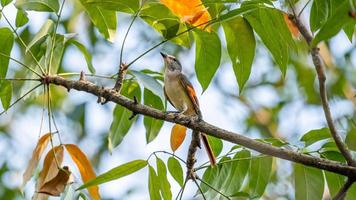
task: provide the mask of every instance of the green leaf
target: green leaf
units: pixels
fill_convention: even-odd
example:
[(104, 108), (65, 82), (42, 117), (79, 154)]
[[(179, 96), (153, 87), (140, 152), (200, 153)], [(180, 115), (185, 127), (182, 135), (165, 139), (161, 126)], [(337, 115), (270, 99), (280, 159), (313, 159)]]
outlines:
[[(54, 22), (52, 20), (48, 19), (42, 26), (28, 45), (26, 51), (27, 52), (35, 45), (45, 40), (46, 37), (51, 34), (54, 30)], [(50, 48), (52, 47), (47, 47)]]
[(140, 83), (146, 88), (152, 92), (160, 98), (163, 104), (165, 101), (165, 97), (163, 93), (163, 88), (162, 86), (157, 80), (150, 76), (141, 72), (133, 70), (131, 70), (128, 72), (135, 76), (139, 83)]
[(171, 200), (172, 198), (171, 187), (169, 182), (167, 178), (167, 171), (166, 167), (164, 163), (161, 159), (157, 157), (156, 159), (157, 169), (157, 175), (159, 180), (161, 193), (164, 200)]
[(272, 164), (273, 158), (271, 157), (261, 157), (259, 158), (255, 158), (251, 160), (251, 165), (249, 175), (249, 192), (250, 196), (255, 198), (260, 197), (262, 196), (269, 181), (272, 170)]
[(251, 155), (250, 151), (246, 150), (241, 150), (234, 155), (233, 160), (237, 160), (235, 161), (234, 161), (231, 167), (231, 172), (226, 185), (225, 190), (227, 195), (231, 195), (235, 194), (240, 191), (248, 171), (250, 167), (250, 161)]
[(310, 27), (313, 32), (314, 32), (320, 28), (326, 21), (328, 17), (329, 13), (329, 4), (327, 0), (314, 0), (311, 8), (310, 15)]
[(149, 188), (150, 200), (161, 200), (160, 191), (160, 185), (158, 177), (153, 167), (151, 166), (149, 166), (149, 182), (148, 180)]
[[(12, 2), (12, 0), (1, 0), (0, 2), (2, 7), (4, 7)], [(1, 15), (1, 11), (0, 13)]]
[(195, 69), (197, 76), (198, 80), (200, 83), (204, 91), (207, 89), (210, 83), (220, 64), (221, 54), (221, 45), (220, 40), (217, 34), (213, 32), (210, 33), (202, 30), (195, 29), (193, 33), (194, 33), (194, 37), (196, 41), (196, 52)]
[(181, 166), (179, 162), (176, 158), (172, 157), (169, 157), (167, 165), (168, 165), (168, 169), (171, 175), (177, 182), (182, 188), (183, 186), (184, 179), (183, 176), (183, 171)]
[(245, 5), (241, 7), (230, 11), (225, 14), (222, 14), (222, 15), (218, 17), (217, 22), (223, 22), (234, 19), (235, 18), (243, 15), (253, 11), (259, 8), (263, 8), (266, 6), (262, 5), (258, 5), (260, 4), (255, 5), (251, 4), (247, 5), (245, 3)]
[[(204, 180), (216, 189), (222, 193), (229, 196), (234, 194), (242, 190), (242, 186), (250, 165), (251, 156), (249, 150), (243, 150), (236, 153), (232, 160), (230, 157), (224, 157), (219, 161), (218, 166), (213, 168), (209, 167), (205, 172), (203, 176), (203, 180)], [(218, 194), (202, 183), (201, 186), (205, 196), (209, 199), (224, 199), (222, 195)]]
[(300, 140), (304, 142), (306, 147), (311, 145), (315, 143), (316, 142), (326, 139), (330, 138), (331, 134), (330, 136), (329, 129), (327, 128), (322, 128), (320, 129), (312, 130), (303, 135), (301, 139)]
[[(115, 11), (111, 11), (103, 8), (91, 3), (89, 3), (89, 0), (80, 0), (81, 4), (82, 4), (91, 20), (95, 26), (99, 31), (108, 41), (113, 42), (114, 42), (116, 32), (117, 24), (117, 19)], [(114, 2), (116, 1), (111, 1)]]
[(56, 14), (59, 10), (59, 4), (58, 0), (16, 0), (15, 6), (19, 9), (28, 10), (38, 11), (51, 12), (56, 12)]
[[(144, 116), (144, 124), (146, 131), (146, 142), (149, 143), (156, 138), (160, 130), (163, 125), (163, 121), (161, 120), (146, 116)], [(163, 110), (164, 108), (162, 102), (159, 97), (155, 95), (149, 90), (145, 88), (144, 91), (144, 104), (151, 107), (155, 108), (159, 110)]]
[(294, 168), (295, 188), (295, 199), (298, 200), (318, 200), (322, 199), (324, 190), (324, 180), (322, 170), (310, 167), (304, 166), (300, 164), (294, 164)]
[(335, 35), (344, 27), (348, 24), (355, 20), (347, 14), (351, 10), (350, 6), (349, 1), (345, 0), (343, 0), (336, 9), (335, 12), (326, 22), (321, 28), (319, 32), (317, 33), (312, 42), (312, 46), (316, 46), (320, 41), (327, 40)]
[[(0, 28), (0, 39), (1, 37), (0, 44), (0, 78), (3, 79), (5, 78), (8, 70), (9, 60), (9, 56), (11, 55), (11, 51), (14, 43), (14, 38), (13, 34), (10, 29), (6, 28)], [(1, 84), (1, 80), (0, 82)]]
[(348, 38), (351, 43), (354, 35), (355, 35), (356, 27), (356, 22), (354, 21), (351, 22), (345, 25), (343, 29)]
[(93, 65), (92, 64), (92, 56), (91, 54), (83, 44), (75, 40), (72, 39), (68, 41), (70, 42), (68, 43), (72, 44), (78, 48), (83, 55), (86, 61), (88, 70), (92, 73), (95, 74), (96, 71)]
[(256, 43), (254, 36), (254, 32), (249, 24), (245, 19), (241, 17), (237, 17), (224, 23), (223, 24), (226, 40), (228, 52), (231, 59), (235, 75), (238, 82), (240, 94), (242, 90), (250, 75), (253, 61), (255, 53)]
[(48, 42), (47, 46), (46, 57), (47, 64), (44, 66), (49, 66), (47, 65), (51, 64), (50, 68), (51, 70), (51, 74), (57, 74), (59, 68), (62, 60), (65, 46), (65, 39), (63, 35), (57, 34), (56, 33), (56, 38), (53, 53), (52, 58), (52, 62), (49, 62), (50, 58), (50, 54), (52, 46), (52, 41), (51, 37), (48, 37), (49, 42)]
[(15, 23), (16, 27), (21, 27), (25, 25), (29, 20), (27, 16), (27, 14), (24, 10), (18, 9), (20, 10), (17, 10), (16, 20)]
[(4, 110), (7, 110), (9, 107), (11, 103), (12, 93), (13, 88), (12, 85), (11, 81), (1, 81), (0, 88), (0, 97)]
[(215, 156), (216, 157), (220, 156), (219, 155), (222, 151), (223, 147), (223, 143), (221, 139), (207, 135), (208, 140), (209, 144), (212, 149)]
[[(109, 139), (108, 137), (109, 142), (108, 146), (110, 151), (121, 143), (123, 139), (128, 132), (131, 126), (134, 121), (129, 119), (132, 114), (132, 112), (122, 106), (118, 105), (116, 105), (116, 106), (113, 113), (113, 121), (111, 125), (109, 135)], [(141, 91), (139, 86), (137, 82), (131, 81), (127, 82), (124, 82), (124, 84), (122, 90), (122, 95), (132, 99), (133, 99), (135, 96), (140, 103), (141, 95)]]
[(142, 9), (140, 13), (140, 18), (141, 18), (163, 36), (166, 39), (172, 39), (170, 40), (170, 41), (175, 43), (186, 47), (190, 47), (190, 42), (189, 33), (185, 33), (173, 39), (170, 38), (175, 36), (179, 33), (185, 31), (187, 28), (185, 24), (181, 23), (179, 18), (172, 13), (167, 7), (160, 3), (151, 2), (153, 3), (146, 4)]
[(79, 190), (104, 183), (124, 177), (133, 173), (147, 166), (148, 162), (145, 160), (135, 160), (130, 162), (129, 162), (114, 168), (98, 176), (94, 179), (87, 182), (78, 188), (77, 190)]
[(140, 3), (139, 0), (114, 0), (116, 1), (110, 0), (86, 0), (87, 4), (91, 4), (94, 6), (98, 6), (104, 8), (108, 10), (113, 10), (123, 12), (134, 14), (139, 8)]
[(297, 49), (296, 45), (288, 28), (283, 16), (282, 12), (276, 9), (270, 8), (260, 8), (248, 13), (243, 16), (248, 20), (248, 21), (253, 28), (260, 37), (265, 46), (268, 48), (277, 64), (278, 64), (283, 75), (285, 76), (289, 59), (289, 55), (292, 50), (296, 51)]
[(349, 149), (353, 151), (356, 151), (356, 128), (353, 127), (348, 133), (346, 137), (346, 140), (345, 141)]
[(340, 188), (344, 185), (345, 181), (345, 177), (342, 176), (331, 172), (325, 171), (324, 172), (325, 176), (329, 190), (331, 197), (334, 197), (338, 192)]

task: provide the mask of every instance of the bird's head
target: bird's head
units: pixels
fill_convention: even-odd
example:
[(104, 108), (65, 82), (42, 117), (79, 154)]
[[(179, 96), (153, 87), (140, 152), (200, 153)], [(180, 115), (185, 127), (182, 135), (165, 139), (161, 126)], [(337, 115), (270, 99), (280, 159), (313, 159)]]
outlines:
[(162, 56), (163, 57), (166, 69), (170, 70), (171, 71), (182, 71), (182, 67), (180, 63), (174, 56), (165, 54), (161, 52), (160, 53)]

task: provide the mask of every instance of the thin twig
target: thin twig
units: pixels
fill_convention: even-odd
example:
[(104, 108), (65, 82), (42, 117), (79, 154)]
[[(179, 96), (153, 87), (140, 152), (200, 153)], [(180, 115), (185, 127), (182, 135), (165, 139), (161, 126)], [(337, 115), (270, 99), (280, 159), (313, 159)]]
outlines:
[[(54, 30), (52, 37), (52, 43), (50, 51), (50, 56), (49, 65), (47, 67), (47, 74), (50, 74), (52, 62), (54, 49), (55, 48), (56, 38), (56, 34), (58, 27), (62, 12), (64, 6), (65, 0), (63, 0), (59, 11), (57, 15), (57, 19)], [(58, 59), (60, 58), (55, 58)]]
[(54, 126), (57, 133), (60, 144), (62, 144), (61, 136), (58, 128), (56, 122), (53, 111), (52, 110), (52, 100), (50, 92), (49, 94), (49, 107), (51, 115), (51, 116), (53, 123)]
[(27, 78), (0, 78), (0, 81), (41, 81), (41, 79)]
[(298, 14), (298, 18), (299, 18), (307, 6), (311, 1), (312, 0), (308, 0), (308, 2), (306, 3)]
[(43, 124), (45, 111), (46, 100), (45, 96), (46, 98), (45, 92), (46, 94), (46, 85), (44, 85), (43, 90), (43, 98), (42, 111), (40, 123), (40, 127), (39, 131), (38, 138), (40, 138), (42, 131)]
[(40, 77), (42, 77), (42, 75), (41, 75), (33, 69), (24, 64), (20, 61), (5, 54), (1, 52), (0, 53), (1, 56), (9, 58), (11, 60), (12, 60), (22, 66), (31, 71), (35, 74)]
[(183, 196), (184, 191), (187, 183), (189, 179), (186, 177), (185, 181), (182, 188), (181, 189), (178, 194), (176, 198), (176, 200), (179, 198), (179, 200), (181, 200)]
[(0, 116), (6, 112), (17, 103), (29, 94), (36, 89), (41, 85), (43, 84), (41, 83), (39, 84), (33, 88), (31, 89), (19, 98), (16, 100), (11, 104), (10, 105), (7, 110), (2, 111), (0, 114)]
[(203, 191), (202, 190), (196, 179), (193, 179), (194, 182), (198, 188), (198, 189), (200, 192), (204, 200), (206, 200), (206, 198)]
[(155, 151), (151, 153), (147, 159), (148, 160), (154, 155), (158, 153), (162, 153), (170, 155), (176, 158), (181, 161), (181, 162), (186, 163), (183, 159), (179, 157), (172, 153), (165, 151)]
[[(332, 136), (338, 148), (345, 158), (349, 166), (356, 166), (356, 162), (353, 159), (351, 154), (344, 143), (335, 126), (330, 109), (327, 96), (326, 88), (325, 84), (326, 78), (324, 70), (324, 64), (321, 60), (318, 47), (311, 47), (311, 54), (314, 65), (317, 73), (319, 84), (319, 88), (320, 96), (325, 117)], [(291, 3), (289, 1), (293, 13), (290, 17), (298, 28), (300, 33), (301, 33), (310, 47), (313, 37), (308, 30), (302, 23), (295, 13), (294, 9)]]
[(190, 30), (196, 29), (196, 28), (204, 25), (208, 25), (217, 19), (212, 19), (212, 20), (202, 23), (196, 26), (193, 26), (184, 31), (181, 32), (171, 37), (172, 38), (165, 39), (162, 41), (158, 43), (141, 54), (133, 60), (128, 64), (127, 63), (127, 67), (129, 67), (142, 57), (151, 51), (163, 44), (169, 41), (186, 33), (192, 31)]
[[(259, 158), (270, 157), (267, 155), (260, 155), (262, 156), (257, 156), (245, 158), (241, 158), (233, 159), (228, 160), (217, 163), (217, 165), (220, 165), (228, 163), (241, 161), (246, 160), (258, 159)], [(210, 165), (206, 166), (202, 166), (195, 168), (195, 172), (196, 171), (206, 168), (210, 167)]]
[(20, 41), (20, 42), (30, 54), (32, 58), (35, 62), (36, 64), (40, 69), (43, 75), (45, 74), (45, 71), (44, 70), (36, 58), (33, 54), (30, 48), (29, 50), (27, 46), (25, 43), (19, 35), (16, 30), (11, 24), (7, 17), (5, 15), (3, 11), (2, 10), (2, 15), (12, 30)]
[[(110, 76), (101, 75), (93, 74), (86, 73), (83, 75), (87, 76), (101, 78), (105, 79), (109, 79), (113, 80), (116, 79)], [(81, 73), (75, 72), (71, 72), (67, 73), (60, 73), (56, 75), (58, 76), (77, 76), (81, 75)]]
[(354, 179), (348, 178), (346, 182), (335, 196), (333, 199), (334, 200), (343, 200), (347, 193), (347, 192), (352, 185), (355, 181)]
[(198, 176), (196, 176), (196, 179), (200, 181), (208, 187), (212, 189), (213, 190), (227, 199), (230, 199), (228, 200), (232, 199), (215, 188), (205, 181), (203, 180)]
[(50, 137), (51, 148), (53, 149), (53, 153), (57, 168), (60, 169), (60, 165), (58, 160), (56, 154), (54, 146), (53, 136), (51, 124), (51, 110), (50, 105), (51, 107), (50, 102), (50, 85), (47, 85), (47, 108), (48, 118), (48, 122)]

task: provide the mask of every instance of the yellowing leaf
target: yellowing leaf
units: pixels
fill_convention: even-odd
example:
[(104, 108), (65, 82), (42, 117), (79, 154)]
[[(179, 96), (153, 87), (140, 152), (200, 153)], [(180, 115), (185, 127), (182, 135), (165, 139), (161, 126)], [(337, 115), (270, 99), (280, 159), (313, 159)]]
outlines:
[(287, 13), (283, 13), (284, 19), (288, 27), (294, 38), (298, 38), (300, 34), (299, 30), (292, 20), (289, 17)]
[[(85, 183), (92, 179), (96, 178), (96, 175), (90, 162), (86, 156), (76, 145), (72, 144), (66, 144), (65, 146), (73, 161), (74, 161), (78, 168), (82, 178), (83, 182)], [(88, 188), (88, 189), (90, 196), (95, 200), (99, 200), (101, 199), (98, 186), (92, 186)]]
[[(211, 20), (211, 17), (207, 9), (200, 0), (161, 0), (159, 1), (163, 4), (168, 8), (184, 22), (186, 22), (194, 26), (199, 26), (199, 28), (204, 29), (206, 24)], [(211, 30), (210, 26), (205, 29), (209, 32), (211, 31)]]
[(42, 193), (53, 196), (60, 196), (61, 193), (64, 192), (65, 187), (67, 183), (69, 183), (71, 172), (70, 172), (68, 167), (66, 166), (63, 167), (63, 168), (59, 170), (57, 174), (54, 178), (47, 182), (42, 186), (38, 192), (38, 193)]
[(35, 170), (37, 166), (41, 156), (47, 145), (49, 141), (51, 132), (44, 135), (39, 139), (35, 148), (33, 151), (32, 156), (27, 166), (27, 168), (23, 175), (23, 182), (21, 188), (23, 188), (26, 184), (29, 179), (33, 176), (34, 170)]
[[(52, 179), (58, 174), (59, 169), (56, 161), (57, 159), (58, 163), (59, 167), (62, 163), (64, 154), (63, 153), (63, 146), (59, 145), (50, 150), (45, 157), (43, 167), (39, 175), (39, 177), (36, 186), (36, 191), (39, 191), (42, 186), (47, 182)], [(48, 198), (48, 195), (44, 194), (36, 193), (32, 199), (35, 200), (43, 200)], [(54, 152), (56, 156), (55, 158), (54, 156)]]
[(185, 138), (186, 134), (186, 129), (188, 129), (184, 126), (178, 125), (180, 124), (175, 124), (172, 129), (171, 132), (171, 136), (170, 140), (171, 146), (172, 151), (176, 151), (180, 146), (183, 142)]

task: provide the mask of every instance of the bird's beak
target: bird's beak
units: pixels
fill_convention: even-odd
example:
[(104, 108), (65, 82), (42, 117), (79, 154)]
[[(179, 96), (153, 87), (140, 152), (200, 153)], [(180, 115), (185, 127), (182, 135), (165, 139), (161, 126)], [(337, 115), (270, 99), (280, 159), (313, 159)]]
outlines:
[(168, 56), (167, 55), (161, 52), (160, 53), (164, 59)]

